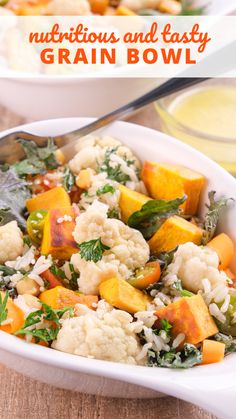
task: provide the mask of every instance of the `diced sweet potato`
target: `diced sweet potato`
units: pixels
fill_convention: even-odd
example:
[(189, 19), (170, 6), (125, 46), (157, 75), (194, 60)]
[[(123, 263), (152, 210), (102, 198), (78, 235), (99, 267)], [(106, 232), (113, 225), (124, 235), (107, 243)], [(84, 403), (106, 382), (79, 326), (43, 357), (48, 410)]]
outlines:
[[(56, 259), (69, 260), (73, 253), (77, 253), (79, 250), (77, 245), (73, 237), (72, 233), (75, 227), (75, 220), (76, 216), (72, 207), (66, 207), (64, 208), (53, 209), (49, 210), (45, 220), (43, 232), (43, 238), (41, 248), (41, 252), (44, 256), (50, 254)], [(62, 219), (66, 216), (72, 217), (70, 220), (66, 220)]]
[(227, 269), (231, 263), (233, 259), (235, 252), (235, 247), (233, 242), (229, 236), (224, 233), (221, 233), (208, 242), (207, 246), (208, 246), (214, 250), (218, 255), (219, 259), (219, 269), (222, 270)]
[[(0, 330), (4, 331), (8, 333), (13, 334), (19, 330), (24, 324), (24, 312), (13, 302), (12, 298), (8, 297), (7, 303), (6, 305), (7, 313), (7, 317), (6, 319), (0, 327)], [(5, 292), (0, 292), (2, 300), (3, 302), (5, 297)]]
[(130, 9), (126, 7), (122, 6), (118, 6), (116, 9), (115, 15), (116, 14), (118, 16), (137, 16), (137, 14), (135, 13)]
[(55, 309), (61, 309), (65, 307), (73, 307), (77, 304), (83, 304), (87, 306), (92, 309), (93, 308), (93, 303), (97, 304), (98, 300), (98, 296), (88, 295), (84, 295), (80, 294), (61, 286), (56, 287), (51, 289), (43, 292), (40, 296), (40, 300), (44, 303)]
[(187, 199), (182, 206), (184, 213), (194, 215), (197, 213), (200, 196), (200, 194), (204, 185), (205, 181), (204, 177), (200, 174), (190, 169), (188, 169), (182, 166), (145, 161), (143, 167), (141, 176), (151, 197), (155, 199), (161, 199), (170, 200), (184, 196), (182, 195), (187, 195)]
[(145, 195), (138, 192), (132, 190), (128, 188), (123, 185), (119, 185), (120, 194), (119, 205), (121, 212), (121, 217), (123, 222), (127, 223), (128, 219), (129, 219), (130, 215), (137, 211), (139, 211), (146, 202), (151, 199)]
[[(167, 319), (171, 323), (172, 327), (171, 332), (173, 337), (175, 337), (180, 333), (185, 333), (185, 342), (195, 344), (202, 342), (205, 339), (217, 333), (218, 329), (201, 295), (195, 295), (191, 297), (185, 297), (167, 306), (156, 311), (157, 319)], [(157, 320), (157, 326), (159, 321)]]
[(48, 210), (56, 208), (67, 207), (71, 206), (70, 198), (68, 194), (63, 187), (55, 187), (43, 193), (39, 194), (34, 197), (30, 199), (26, 200), (26, 205), (27, 209), (30, 213), (34, 211), (44, 209)]
[(133, 287), (129, 283), (122, 279), (116, 278), (118, 277), (114, 277), (104, 281), (100, 285), (99, 290), (101, 298), (103, 298), (114, 307), (121, 309), (133, 314), (139, 311), (145, 311), (147, 308), (147, 304), (151, 301), (150, 297), (141, 291)]
[(173, 216), (166, 220), (148, 242), (149, 245), (152, 252), (155, 253), (167, 252), (173, 250), (177, 246), (184, 243), (188, 242), (192, 242), (198, 245), (201, 243), (202, 235), (202, 230), (197, 226), (178, 216)]

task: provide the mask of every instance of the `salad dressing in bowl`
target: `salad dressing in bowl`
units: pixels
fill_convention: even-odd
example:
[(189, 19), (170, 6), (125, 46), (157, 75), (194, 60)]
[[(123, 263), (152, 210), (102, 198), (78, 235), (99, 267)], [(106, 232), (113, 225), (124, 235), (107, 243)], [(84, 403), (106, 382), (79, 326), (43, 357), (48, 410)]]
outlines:
[(190, 89), (179, 95), (174, 95), (155, 104), (162, 119), (162, 127), (164, 131), (169, 133), (196, 148), (208, 156), (212, 158), (233, 174), (236, 176), (236, 86), (213, 81), (213, 84), (204, 86), (200, 88)]

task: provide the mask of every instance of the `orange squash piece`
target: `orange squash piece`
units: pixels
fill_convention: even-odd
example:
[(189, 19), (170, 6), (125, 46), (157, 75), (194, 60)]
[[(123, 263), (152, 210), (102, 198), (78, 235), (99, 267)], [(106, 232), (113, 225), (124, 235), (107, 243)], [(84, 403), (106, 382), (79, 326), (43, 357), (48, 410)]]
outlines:
[(218, 255), (220, 263), (219, 264), (219, 268), (220, 270), (224, 270), (228, 268), (234, 256), (235, 252), (234, 244), (230, 237), (224, 233), (221, 233), (208, 242), (207, 246), (213, 249)]
[(225, 344), (221, 342), (218, 342), (213, 340), (205, 339), (202, 344), (202, 360), (201, 364), (208, 364), (220, 362), (224, 359), (225, 348)]
[(177, 216), (173, 216), (166, 220), (148, 242), (149, 245), (152, 252), (158, 254), (162, 252), (166, 252), (170, 251), (174, 249), (179, 245), (188, 242), (192, 242), (196, 244), (196, 245), (200, 245), (202, 238), (203, 231), (197, 226), (181, 217)]
[[(0, 330), (4, 331), (10, 334), (13, 334), (19, 330), (24, 324), (24, 313), (13, 301), (9, 296), (8, 298), (6, 306), (6, 307), (8, 311), (6, 320), (11, 319), (12, 321), (6, 325), (2, 325), (0, 326)], [(5, 292), (0, 292), (1, 295), (3, 300), (5, 296)]]
[(201, 295), (195, 295), (191, 297), (184, 297), (173, 303), (156, 311), (156, 314), (158, 318), (157, 322), (161, 319), (167, 319), (172, 325), (171, 332), (174, 338), (180, 333), (185, 333), (185, 342), (195, 344), (202, 342), (205, 339), (217, 333), (218, 329)]
[(57, 187), (50, 189), (50, 190), (37, 195), (34, 197), (30, 199), (26, 200), (26, 205), (27, 209), (30, 213), (34, 211), (43, 209), (48, 210), (56, 208), (67, 207), (69, 207), (71, 204), (70, 198), (68, 194), (63, 187)]
[(109, 5), (109, 0), (89, 0), (91, 8), (92, 13), (97, 14), (103, 15), (106, 11), (106, 10)]
[[(75, 226), (75, 220), (76, 216), (72, 207), (61, 208), (53, 209), (49, 210), (45, 220), (43, 232), (43, 238), (41, 248), (41, 254), (46, 255), (50, 254), (56, 259), (69, 260), (73, 253), (77, 253), (79, 250), (77, 244), (74, 239), (72, 234), (74, 230)], [(65, 215), (70, 216), (72, 220), (60, 222)]]
[(93, 310), (93, 303), (98, 303), (98, 297), (91, 295), (84, 295), (80, 294), (61, 286), (58, 286), (52, 289), (47, 290), (40, 294), (40, 298), (41, 302), (48, 305), (54, 309), (61, 309), (65, 307), (73, 307), (77, 304), (83, 304), (87, 306)]
[(183, 195), (187, 195), (187, 199), (181, 207), (185, 214), (194, 215), (197, 213), (199, 202), (201, 192), (205, 182), (205, 178), (200, 174), (190, 169), (180, 166), (169, 164), (150, 162), (152, 161), (145, 161), (142, 170), (141, 177), (144, 182), (151, 197), (155, 199), (161, 199), (170, 200), (183, 197)]
[(121, 212), (121, 218), (123, 222), (127, 223), (128, 220), (131, 215), (135, 212), (141, 210), (142, 206), (148, 201), (152, 199), (141, 193), (132, 190), (123, 185), (119, 185), (120, 196), (119, 201), (119, 205)]

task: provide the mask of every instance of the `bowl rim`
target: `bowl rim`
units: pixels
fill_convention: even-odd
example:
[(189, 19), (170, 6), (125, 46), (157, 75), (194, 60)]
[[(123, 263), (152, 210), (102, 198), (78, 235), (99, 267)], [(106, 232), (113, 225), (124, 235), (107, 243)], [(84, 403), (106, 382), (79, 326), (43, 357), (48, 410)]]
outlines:
[[(0, 349), (22, 358), (32, 360), (39, 363), (53, 366), (61, 369), (118, 380), (144, 387), (174, 396), (199, 405), (225, 417), (233, 419), (230, 415), (235, 402), (236, 386), (235, 380), (236, 366), (236, 354), (232, 354), (219, 364), (205, 365), (183, 371), (149, 367), (125, 364), (125, 368), (119, 363), (86, 358), (79, 356), (62, 352), (28, 343), (4, 332), (0, 331)], [(115, 135), (121, 136), (115, 133), (123, 128), (127, 133), (127, 137), (131, 137), (135, 141), (135, 133), (142, 131), (144, 138), (149, 136), (160, 141), (165, 141), (179, 151), (191, 154), (196, 161), (200, 159), (210, 172), (216, 170), (228, 185), (236, 190), (236, 180), (220, 166), (198, 151), (170, 136), (155, 130), (136, 124), (121, 121), (110, 125)], [(0, 137), (18, 130), (27, 130), (37, 133), (37, 129), (43, 128), (52, 129), (56, 135), (56, 130), (62, 130), (60, 124), (81, 126), (91, 122), (95, 118), (60, 118), (38, 121), (9, 129), (0, 133)], [(227, 406), (224, 405), (227, 399)], [(202, 380), (204, 376), (204, 385)]]
[[(166, 97), (157, 101), (155, 101), (154, 105), (161, 119), (163, 119), (162, 114), (163, 113), (168, 117), (168, 121), (177, 129), (181, 131), (185, 134), (212, 142), (216, 142), (223, 143), (228, 145), (232, 145), (235, 141), (235, 137), (224, 137), (216, 135), (206, 133), (197, 129), (188, 126), (178, 120), (168, 108), (168, 107), (165, 103)], [(178, 98), (180, 104), (182, 99), (184, 101), (187, 97), (195, 94), (201, 91), (212, 90), (216, 86), (228, 87), (231, 85), (226, 85), (222, 83), (222, 79), (213, 79), (213, 85), (208, 85), (204, 86), (205, 80), (202, 86), (195, 87), (191, 87), (187, 89), (185, 89), (180, 93)], [(170, 108), (175, 99), (169, 104)], [(168, 96), (170, 98), (177, 94), (175, 94)], [(236, 90), (236, 84), (233, 88)]]

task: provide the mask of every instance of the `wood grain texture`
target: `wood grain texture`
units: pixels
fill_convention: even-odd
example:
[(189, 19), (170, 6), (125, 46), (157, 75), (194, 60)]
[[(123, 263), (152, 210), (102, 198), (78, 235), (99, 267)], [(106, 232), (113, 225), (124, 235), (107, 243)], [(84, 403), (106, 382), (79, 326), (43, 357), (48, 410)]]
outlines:
[[(113, 419), (117, 418), (122, 419), (187, 419), (191, 418), (196, 419), (216, 419), (214, 416), (193, 405), (171, 397), (167, 397), (159, 399), (144, 400), (132, 399), (130, 400), (99, 397), (77, 393), (52, 387), (33, 380), (4, 367), (0, 365), (0, 419), (69, 419)], [(143, 110), (130, 118), (129, 120), (155, 129), (159, 129), (159, 121), (153, 106), (149, 106)], [(0, 107), (0, 131), (15, 126), (24, 122), (22, 118)]]

